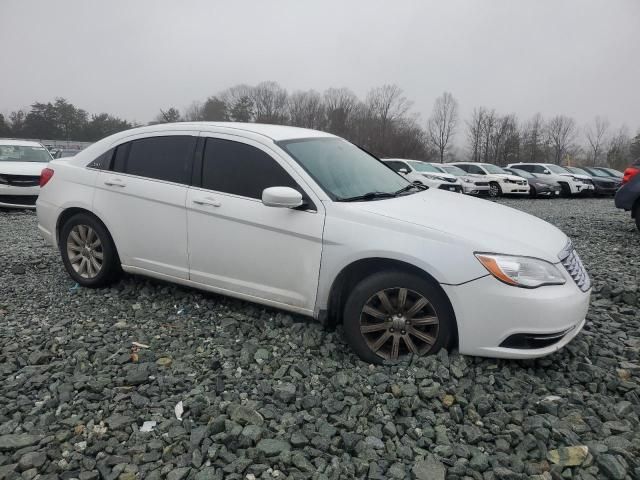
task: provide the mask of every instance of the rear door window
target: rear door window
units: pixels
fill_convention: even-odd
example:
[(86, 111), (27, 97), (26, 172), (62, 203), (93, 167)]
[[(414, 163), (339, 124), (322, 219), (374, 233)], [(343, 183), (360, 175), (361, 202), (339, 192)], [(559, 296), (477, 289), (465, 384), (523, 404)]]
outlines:
[(196, 143), (196, 137), (184, 135), (165, 136), (151, 137), (137, 140), (118, 146), (113, 159), (113, 170), (119, 172), (137, 176), (183, 184), (190, 184), (192, 161)]

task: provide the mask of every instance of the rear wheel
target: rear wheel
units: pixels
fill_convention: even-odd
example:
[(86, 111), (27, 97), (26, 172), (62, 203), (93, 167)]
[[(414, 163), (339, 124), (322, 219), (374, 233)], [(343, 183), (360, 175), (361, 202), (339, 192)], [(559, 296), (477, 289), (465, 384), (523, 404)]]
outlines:
[(355, 352), (362, 360), (373, 363), (380, 363), (385, 360), (396, 360), (410, 353), (420, 356), (434, 353), (448, 346), (454, 326), (454, 316), (447, 298), (434, 282), (415, 275), (396, 271), (378, 273), (364, 279), (355, 286), (346, 303), (344, 313), (344, 328), (347, 341)]
[(120, 263), (114, 243), (105, 227), (93, 216), (83, 213), (79, 213), (68, 219), (64, 224), (60, 232), (60, 249), (64, 265), (70, 276), (79, 284), (86, 287), (95, 288), (105, 286), (114, 281), (120, 272)]
[(534, 186), (530, 186), (530, 189), (529, 194), (531, 198), (537, 198), (538, 195), (536, 190)]
[(489, 189), (489, 195), (494, 198), (498, 197), (502, 195), (502, 191), (500, 185), (496, 182), (490, 182)]

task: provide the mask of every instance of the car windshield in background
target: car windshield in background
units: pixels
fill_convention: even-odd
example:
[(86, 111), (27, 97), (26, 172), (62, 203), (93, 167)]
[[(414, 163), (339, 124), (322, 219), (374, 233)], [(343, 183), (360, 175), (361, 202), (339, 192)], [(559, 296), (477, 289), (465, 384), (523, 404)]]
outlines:
[(411, 185), (408, 181), (378, 160), (374, 157), (347, 141), (337, 138), (314, 138), (306, 139), (281, 141), (277, 143), (295, 159), (333, 200), (349, 199), (370, 194), (386, 194), (390, 195)]
[(8, 161), (11, 162), (41, 162), (45, 163), (51, 161), (52, 158), (48, 152), (44, 147), (35, 146), (13, 145), (0, 145), (0, 162)]
[(523, 170), (516, 169), (512, 169), (512, 173), (518, 176), (520, 176), (524, 178), (535, 178), (537, 177), (533, 174), (529, 172), (527, 172)]
[(611, 176), (602, 171), (595, 168), (589, 168), (585, 167), (584, 169), (589, 175), (597, 177), (610, 178), (611, 178)]
[(509, 173), (505, 171), (501, 168), (497, 166), (490, 164), (482, 164), (482, 166), (485, 170), (491, 174), (506, 174)]
[(449, 165), (451, 166), (449, 166), (443, 165), (441, 168), (447, 173), (452, 174), (456, 176), (464, 176), (469, 174), (457, 166)]
[(408, 161), (408, 162), (413, 169), (420, 172), (442, 173), (439, 169), (429, 164), (423, 162), (417, 161)]
[(545, 165), (547, 169), (554, 173), (559, 174), (565, 174), (570, 173), (569, 171), (562, 167), (555, 165)]

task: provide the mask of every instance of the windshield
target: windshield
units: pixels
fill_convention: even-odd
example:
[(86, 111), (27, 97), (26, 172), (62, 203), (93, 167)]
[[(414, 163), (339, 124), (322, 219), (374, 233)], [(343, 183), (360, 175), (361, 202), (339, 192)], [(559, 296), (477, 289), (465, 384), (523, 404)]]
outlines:
[(564, 174), (569, 173), (567, 170), (562, 167), (555, 165), (545, 165), (545, 167), (549, 170), (554, 173), (560, 174)]
[(340, 138), (315, 138), (309, 139), (292, 140), (277, 142), (281, 147), (294, 158), (333, 200), (338, 200), (365, 195), (372, 192), (376, 192), (392, 194), (412, 184), (379, 160), (352, 144)]
[(585, 166), (585, 170), (592, 176), (608, 178), (611, 178), (611, 176), (602, 171), (595, 168), (586, 168)]
[(423, 162), (411, 160), (407, 162), (411, 165), (411, 167), (417, 171), (422, 172), (442, 173), (440, 170), (433, 166), (429, 164)]
[(537, 178), (532, 173), (517, 169), (512, 169), (511, 172), (516, 175), (525, 178)]
[(508, 173), (501, 168), (497, 166), (490, 164), (482, 164), (482, 166), (485, 170), (491, 174), (506, 174)]
[(447, 173), (452, 174), (456, 176), (464, 176), (468, 174), (468, 173), (458, 167), (453, 165), (449, 166), (443, 165), (441, 168)]
[(23, 162), (41, 162), (45, 163), (50, 161), (53, 159), (44, 147), (38, 146), (8, 145), (0, 145), (0, 162), (4, 161)]

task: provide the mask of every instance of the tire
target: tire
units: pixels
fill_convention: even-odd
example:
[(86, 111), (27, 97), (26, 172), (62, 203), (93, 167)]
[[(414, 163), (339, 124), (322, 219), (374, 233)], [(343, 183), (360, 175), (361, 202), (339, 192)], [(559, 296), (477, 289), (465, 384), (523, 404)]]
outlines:
[(96, 288), (107, 286), (117, 279), (121, 271), (119, 256), (111, 236), (103, 224), (92, 215), (84, 213), (79, 213), (66, 220), (60, 231), (60, 251), (65, 268), (74, 281), (83, 287)]
[(534, 186), (530, 186), (530, 189), (529, 194), (531, 198), (538, 198), (538, 195), (536, 190)]
[(490, 182), (489, 187), (489, 196), (493, 198), (496, 198), (502, 196), (502, 191), (500, 185), (496, 182)]
[[(412, 345), (414, 354), (421, 355), (434, 354), (442, 348), (447, 348), (455, 330), (455, 317), (448, 299), (434, 281), (412, 274), (396, 271), (378, 272), (363, 279), (351, 291), (345, 305), (343, 316), (343, 324), (346, 340), (357, 355), (366, 362), (379, 364), (386, 360), (394, 360), (408, 353)], [(401, 290), (405, 290), (405, 307), (400, 309), (402, 316), (392, 317), (379, 296), (379, 292), (384, 292), (389, 304), (398, 311)], [(420, 296), (429, 302), (412, 314), (412, 307), (419, 303)], [(361, 327), (375, 328), (375, 331), (362, 333)], [(375, 343), (382, 341), (381, 347), (374, 351)], [(372, 316), (369, 312), (374, 312), (378, 317)], [(397, 344), (395, 356), (393, 346)], [(432, 324), (434, 317), (438, 324)], [(429, 342), (422, 340), (427, 337)]]
[(566, 182), (558, 182), (561, 188), (561, 196), (565, 198), (569, 198), (572, 197), (571, 190), (569, 186)]

